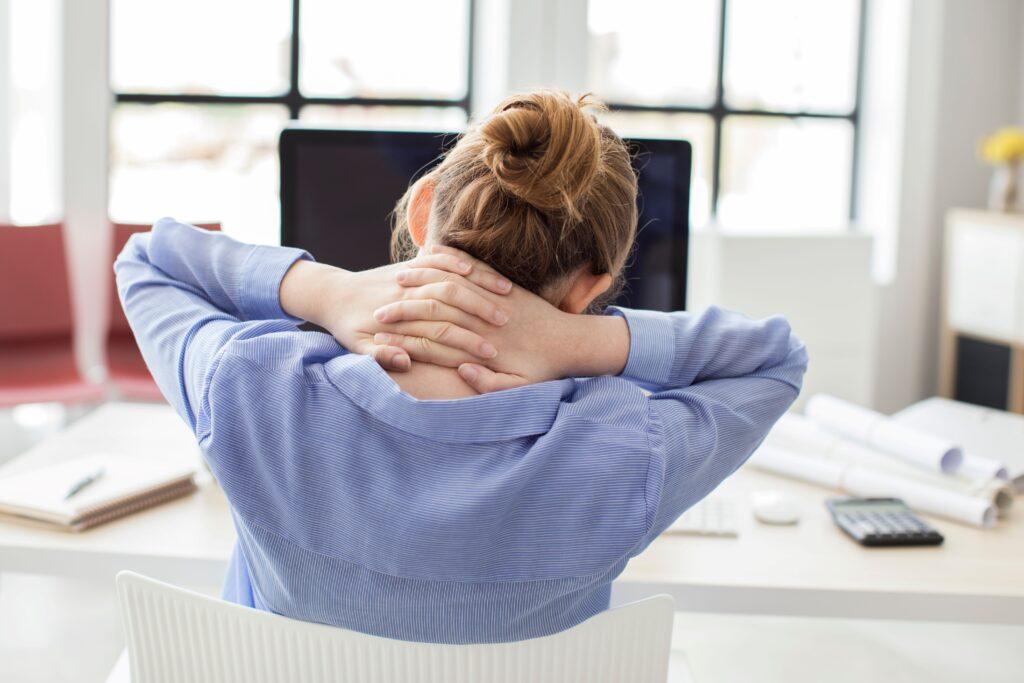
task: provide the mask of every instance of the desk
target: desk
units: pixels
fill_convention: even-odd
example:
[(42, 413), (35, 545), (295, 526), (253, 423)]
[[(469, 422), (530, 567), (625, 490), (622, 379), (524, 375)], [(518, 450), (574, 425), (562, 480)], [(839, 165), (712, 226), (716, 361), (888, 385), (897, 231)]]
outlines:
[[(81, 533), (45, 529), (15, 522), (0, 521), (0, 573), (11, 572), (58, 575), (111, 581), (119, 570), (128, 569), (173, 583), (196, 586), (220, 586), (235, 539), (226, 498), (204, 468), (197, 480), (200, 489), (194, 494)], [(0, 467), (1, 475), (90, 454), (105, 453), (158, 458), (167, 453), (188, 454), (200, 464), (200, 454), (191, 433), (167, 405), (113, 403), (104, 405)]]
[[(947, 537), (945, 545), (935, 548), (865, 549), (851, 542), (835, 528), (822, 502), (828, 491), (744, 468), (724, 483), (716, 494), (732, 497), (740, 507), (739, 539), (663, 536), (631, 562), (615, 586), (615, 603), (661, 592), (672, 594), (681, 610), (706, 612), (1005, 623), (1024, 624), (1024, 521), (1020, 510), (993, 530), (981, 530), (932, 519)], [(180, 585), (219, 585), (235, 539), (225, 498), (206, 474), (196, 494), (78, 535), (0, 521), (0, 572), (38, 573), (111, 580), (119, 570), (129, 569)], [(134, 453), (141, 457), (155, 457), (170, 451), (197, 453), (190, 434), (168, 407), (109, 403), (1, 468), (0, 474), (99, 451)], [(800, 524), (793, 527), (768, 527), (753, 520), (746, 503), (750, 492), (766, 488), (782, 489), (796, 497), (804, 510)]]

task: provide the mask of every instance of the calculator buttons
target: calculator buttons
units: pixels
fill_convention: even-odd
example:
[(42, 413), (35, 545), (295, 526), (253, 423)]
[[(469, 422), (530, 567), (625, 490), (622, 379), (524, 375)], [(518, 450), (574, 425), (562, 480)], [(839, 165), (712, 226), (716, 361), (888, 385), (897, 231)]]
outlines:
[(837, 525), (848, 535), (859, 543), (866, 546), (934, 545), (943, 543), (943, 537), (934, 529), (918, 518), (901, 501), (894, 499), (832, 499), (826, 503)]

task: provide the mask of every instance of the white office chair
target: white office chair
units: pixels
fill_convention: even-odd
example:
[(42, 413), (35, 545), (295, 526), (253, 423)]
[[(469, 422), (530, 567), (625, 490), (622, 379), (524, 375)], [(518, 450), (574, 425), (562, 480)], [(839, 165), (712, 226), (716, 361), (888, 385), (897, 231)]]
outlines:
[[(343, 682), (366, 683), (412, 681), (419, 683), (594, 682), (664, 683), (667, 677), (674, 604), (670, 596), (657, 596), (606, 611), (571, 629), (550, 636), (505, 644), (447, 645), (397, 641), (313, 623), (299, 621), (217, 600), (130, 572), (117, 575), (117, 587), (127, 638), (130, 673), (133, 683), (178, 682), (200, 683)], [(128, 668), (122, 658), (109, 680), (123, 680)]]

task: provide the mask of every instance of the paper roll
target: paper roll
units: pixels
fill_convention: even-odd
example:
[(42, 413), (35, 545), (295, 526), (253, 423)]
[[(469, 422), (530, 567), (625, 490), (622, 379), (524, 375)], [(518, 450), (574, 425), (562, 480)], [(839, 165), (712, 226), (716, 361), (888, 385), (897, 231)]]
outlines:
[(893, 456), (887, 455), (847, 439), (840, 435), (823, 427), (807, 417), (791, 413), (787, 413), (782, 416), (770, 432), (768, 438), (772, 443), (791, 448), (806, 454), (819, 455), (832, 459), (840, 459), (844, 461), (873, 466), (893, 460)]
[(762, 470), (790, 478), (825, 487), (836, 489), (840, 488), (843, 478), (844, 465), (830, 461), (824, 458), (817, 458), (768, 445), (762, 445), (749, 459), (748, 464)]
[(990, 527), (994, 524), (997, 515), (994, 506), (988, 501), (982, 498), (960, 494), (955, 492), (863, 467), (851, 466), (844, 473), (842, 489), (858, 497), (870, 497), (889, 496), (902, 499), (907, 505), (913, 509), (984, 528)]
[(893, 497), (901, 499), (914, 510), (983, 528), (991, 526), (996, 520), (995, 506), (984, 499), (921, 483), (883, 471), (857, 465), (845, 464), (818, 456), (807, 455), (769, 445), (762, 445), (748, 461), (751, 466), (774, 474), (841, 491), (860, 497)]
[(1009, 481), (1008, 470), (1003, 463), (993, 459), (976, 455), (966, 451), (963, 456), (963, 460), (957, 473), (972, 479), (997, 479), (1005, 481)]
[(961, 471), (954, 475), (925, 471), (896, 458), (849, 440), (825, 429), (808, 418), (795, 414), (785, 414), (776, 424), (767, 438), (768, 444), (812, 456), (819, 456), (835, 462), (874, 469), (933, 487), (984, 499), (988, 505), (993, 505), (999, 517), (1006, 517), (1014, 499), (1014, 492), (1007, 482), (989, 477), (975, 479), (965, 477)]
[(892, 455), (923, 469), (930, 471), (950, 473), (957, 471), (963, 461), (963, 454), (960, 448), (951, 442), (900, 424), (879, 413), (828, 395), (817, 394), (808, 401), (805, 411), (806, 415), (831, 431)]
[(1013, 486), (1007, 481), (996, 479), (991, 479), (986, 482), (980, 482), (980, 489), (970, 494), (976, 497), (981, 497), (991, 501), (995, 507), (998, 518), (1007, 517), (1012, 506), (1016, 496), (1016, 492)]

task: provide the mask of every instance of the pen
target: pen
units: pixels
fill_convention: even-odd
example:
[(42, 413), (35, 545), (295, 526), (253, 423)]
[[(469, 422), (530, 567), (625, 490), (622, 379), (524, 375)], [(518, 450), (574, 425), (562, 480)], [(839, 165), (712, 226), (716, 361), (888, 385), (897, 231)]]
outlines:
[(101, 466), (77, 481), (72, 485), (64, 496), (64, 500), (68, 500), (82, 490), (98, 480), (105, 474), (105, 468)]

